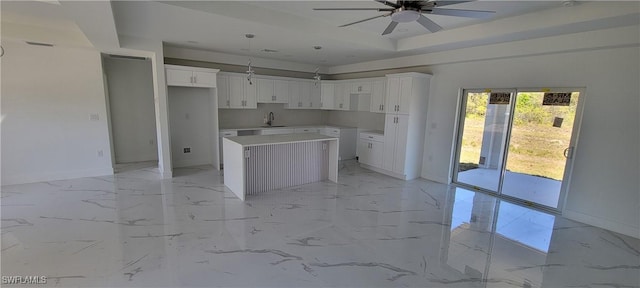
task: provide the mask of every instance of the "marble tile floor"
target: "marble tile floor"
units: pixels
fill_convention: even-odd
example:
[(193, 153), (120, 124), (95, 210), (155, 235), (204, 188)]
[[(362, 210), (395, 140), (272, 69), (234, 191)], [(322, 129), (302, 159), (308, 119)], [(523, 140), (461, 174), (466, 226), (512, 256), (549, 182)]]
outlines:
[(508, 203), (487, 195), (424, 180), (402, 181), (363, 169), (349, 161), (340, 166), (339, 183), (319, 182), (267, 192), (242, 202), (223, 186), (221, 172), (205, 167), (175, 169), (173, 179), (160, 179), (155, 169), (132, 170), (109, 176), (9, 186), (3, 186), (1, 196), (1, 275), (6, 276), (47, 276), (47, 283), (39, 287), (413, 287), (640, 287), (640, 240)]

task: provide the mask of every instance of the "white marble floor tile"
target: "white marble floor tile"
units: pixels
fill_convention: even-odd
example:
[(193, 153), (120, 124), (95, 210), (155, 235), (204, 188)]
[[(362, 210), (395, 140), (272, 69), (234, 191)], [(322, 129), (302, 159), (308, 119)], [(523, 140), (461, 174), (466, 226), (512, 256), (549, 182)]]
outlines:
[(175, 169), (173, 179), (162, 179), (154, 168), (128, 170), (116, 175), (2, 187), (1, 201), (2, 276), (47, 276), (46, 285), (22, 285), (44, 287), (408, 287), (638, 287), (640, 283), (640, 240), (504, 202), (490, 196), (424, 180), (402, 181), (359, 168), (355, 162), (344, 162), (340, 169), (339, 183), (321, 182), (271, 191), (240, 201), (224, 187), (222, 174), (208, 167)]

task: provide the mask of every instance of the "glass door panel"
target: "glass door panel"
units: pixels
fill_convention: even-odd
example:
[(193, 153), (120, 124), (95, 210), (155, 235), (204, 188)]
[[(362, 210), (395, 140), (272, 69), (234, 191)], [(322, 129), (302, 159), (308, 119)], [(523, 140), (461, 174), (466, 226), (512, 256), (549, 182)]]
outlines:
[(518, 92), (515, 101), (515, 106), (507, 156), (506, 169), (502, 186), (502, 194), (545, 206), (557, 208), (568, 159), (572, 155), (571, 141), (579, 96), (579, 92), (554, 93), (534, 92)]
[(508, 129), (511, 106), (511, 99), (514, 95), (510, 91), (504, 92), (479, 92), (465, 91), (464, 98), (464, 112), (460, 120), (460, 131), (458, 145), (458, 157), (457, 170), (454, 176), (455, 182), (498, 193), (501, 178), (506, 137)]

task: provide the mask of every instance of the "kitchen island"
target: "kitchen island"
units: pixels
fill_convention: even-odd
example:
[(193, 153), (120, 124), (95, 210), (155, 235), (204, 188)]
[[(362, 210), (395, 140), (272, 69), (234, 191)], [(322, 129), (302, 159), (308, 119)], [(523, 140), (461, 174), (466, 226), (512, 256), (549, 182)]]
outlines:
[(254, 195), (264, 191), (272, 190), (325, 180), (337, 182), (339, 138), (314, 133), (303, 134), (261, 135), (228, 137), (223, 139), (224, 161), (224, 183), (237, 197), (244, 201), (247, 195)]

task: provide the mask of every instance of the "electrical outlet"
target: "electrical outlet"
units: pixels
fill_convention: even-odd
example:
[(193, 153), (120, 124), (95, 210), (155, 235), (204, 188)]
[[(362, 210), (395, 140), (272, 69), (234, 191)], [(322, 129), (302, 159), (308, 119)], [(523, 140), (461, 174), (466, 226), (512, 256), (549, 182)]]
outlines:
[(103, 157), (104, 155), (103, 150), (98, 150), (97, 153), (98, 157)]
[(90, 121), (99, 121), (99, 114), (90, 114), (89, 119), (90, 117)]
[(191, 148), (190, 147), (187, 147), (183, 148), (183, 153), (191, 153)]
[(149, 142), (150, 145), (154, 145), (154, 140), (152, 139), (150, 139)]

